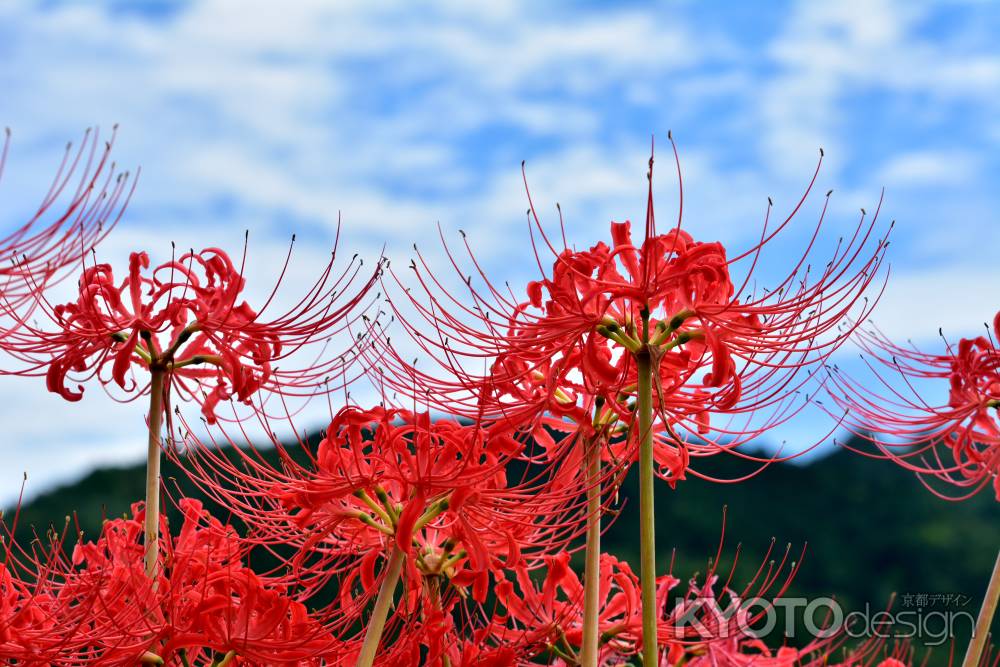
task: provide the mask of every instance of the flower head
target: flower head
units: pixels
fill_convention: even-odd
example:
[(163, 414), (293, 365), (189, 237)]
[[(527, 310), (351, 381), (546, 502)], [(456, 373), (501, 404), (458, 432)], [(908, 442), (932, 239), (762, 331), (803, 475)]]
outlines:
[[(96, 377), (103, 386), (116, 386), (131, 398), (149, 391), (148, 380), (129, 371), (161, 372), (169, 378), (168, 386), (201, 403), (206, 420), (214, 423), (219, 402), (233, 399), (250, 406), (258, 391), (303, 396), (329, 389), (331, 380), (347, 381), (349, 359), (325, 350), (332, 337), (346, 331), (355, 316), (353, 312), (375, 279), (374, 274), (352, 293), (362, 265), (353, 260), (339, 276), (333, 275), (334, 255), (304, 297), (288, 311), (273, 316), (269, 311), (282, 277), (265, 303), (255, 309), (244, 298), (246, 264), (236, 264), (223, 249), (208, 248), (198, 252), (191, 251), (152, 268), (147, 252), (131, 253), (126, 274), (119, 279), (110, 263), (85, 267), (79, 279), (77, 300), (57, 305), (42, 304), (51, 326), (42, 327), (24, 319), (18, 331), (2, 344), (5, 349), (27, 364), (18, 374), (45, 374), (48, 389), (71, 401), (81, 400), (84, 382)], [(314, 345), (323, 360), (297, 361)]]
[[(396, 611), (405, 616), (431, 597), (447, 607), (449, 597), (484, 602), (492, 580), (520, 564), (535, 568), (546, 555), (562, 549), (581, 532), (578, 497), (550, 490), (548, 477), (514, 476), (507, 468), (523, 452), (523, 443), (501, 426), (489, 427), (395, 409), (346, 407), (336, 413), (317, 445), (301, 442), (304, 453), (294, 454), (275, 441), (283, 461), (279, 467), (252, 452), (228, 459), (209, 446), (189, 447), (192, 475), (219, 501), (256, 528), (255, 540), (291, 545), (296, 550), (288, 565), (296, 578), (315, 591), (340, 574), (338, 589), (349, 596), (339, 601), (341, 617), (346, 619), (348, 609), (362, 609), (375, 591), (387, 561), (397, 551), (405, 555), (403, 577), (408, 601)], [(354, 599), (355, 585), (362, 593)]]
[[(522, 568), (515, 570), (514, 580), (506, 579), (496, 585), (496, 595), (506, 613), (496, 621), (499, 628), (497, 635), (501, 644), (528, 647), (526, 651), (575, 658), (579, 653), (583, 635), (583, 586), (578, 576), (570, 567), (569, 554), (564, 552), (546, 559), (545, 577), (540, 587), (533, 581), (529, 572)], [(602, 652), (608, 655), (635, 655), (637, 639), (641, 634), (641, 610), (638, 579), (627, 564), (608, 554), (602, 554), (602, 576), (599, 595), (601, 602), (598, 623)]]
[[(114, 665), (159, 664), (213, 664), (216, 655), (232, 654), (231, 665), (317, 666), (323, 656), (331, 656), (338, 645), (328, 630), (298, 602), (291, 598), (281, 581), (258, 575), (245, 565), (246, 547), (233, 529), (210, 517), (196, 500), (180, 500), (184, 522), (177, 536), (169, 540), (155, 578), (148, 577), (143, 565), (143, 508), (135, 504), (131, 516), (106, 522), (99, 538), (91, 543), (81, 540), (67, 557), (56, 543), (51, 551), (37, 556), (29, 585), (8, 577), (0, 577), (4, 597), (0, 622), (0, 657), (19, 660), (18, 664)], [(162, 521), (163, 533), (169, 535), (169, 526)]]
[(844, 422), (857, 434), (875, 444), (881, 455), (893, 460), (927, 480), (936, 480), (959, 490), (957, 495), (938, 490), (935, 485), (931, 489), (943, 497), (967, 498), (990, 484), (1000, 501), (1000, 347), (1000, 313), (996, 314), (986, 336), (961, 339), (956, 346), (946, 342), (943, 353), (926, 353), (911, 345), (897, 345), (873, 326), (856, 337), (864, 352), (867, 366), (877, 379), (875, 383), (863, 383), (837, 368), (831, 369), (830, 395), (844, 414)]
[[(387, 346), (381, 359), (388, 385), (437, 409), (486, 420), (498, 420), (532, 430), (538, 436), (546, 415), (571, 422), (587, 433), (594, 423), (615, 426), (624, 437), (612, 459), (628, 462), (635, 454), (639, 430), (635, 425), (638, 357), (647, 356), (653, 366), (656, 454), (661, 476), (674, 483), (685, 476), (693, 458), (736, 448), (795, 415), (807, 402), (799, 395), (812, 381), (812, 371), (847, 339), (851, 327), (840, 327), (851, 313), (865, 315), (874, 302), (865, 296), (878, 278), (887, 241), (874, 237), (878, 212), (869, 220), (864, 212), (851, 238), (839, 242), (818, 272), (811, 261), (827, 207), (825, 202), (811, 240), (786, 273), (766, 289), (756, 286), (758, 272), (769, 247), (801, 208), (817, 176), (784, 221), (772, 226), (770, 202), (758, 242), (733, 255), (718, 241), (698, 241), (678, 224), (664, 234), (657, 231), (653, 207), (651, 159), (646, 221), (641, 240), (635, 240), (630, 222), (611, 223), (609, 238), (580, 251), (563, 242), (561, 248), (546, 235), (532, 205), (529, 225), (540, 270), (546, 265), (545, 254), (551, 252), (551, 270), (529, 283), (523, 296), (493, 284), (472, 254), (473, 275), (462, 274), (469, 299), (452, 294), (424, 259), (413, 265), (420, 291), (410, 289), (395, 307), (397, 317), (426, 354), (417, 365), (402, 358)], [(735, 452), (746, 459), (771, 462), (742, 452)], [(427, 360), (438, 367), (424, 370)], [(487, 373), (475, 367), (486, 363)]]

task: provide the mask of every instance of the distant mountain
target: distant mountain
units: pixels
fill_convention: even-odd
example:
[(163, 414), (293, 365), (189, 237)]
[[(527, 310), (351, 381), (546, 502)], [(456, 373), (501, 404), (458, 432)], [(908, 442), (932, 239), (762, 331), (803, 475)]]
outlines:
[[(966, 601), (953, 597), (950, 606), (933, 597), (922, 612), (966, 611), (975, 616), (1000, 543), (1000, 508), (988, 491), (964, 503), (947, 502), (932, 495), (910, 474), (893, 465), (838, 451), (806, 466), (777, 462), (749, 480), (735, 484), (716, 484), (694, 479), (679, 483), (675, 491), (662, 482), (657, 489), (657, 536), (661, 571), (668, 567), (675, 547), (674, 575), (685, 581), (696, 572), (705, 572), (718, 547), (724, 505), (727, 509), (726, 540), (718, 572), (728, 575), (738, 543), (742, 544), (735, 582), (745, 581), (757, 570), (773, 536), (777, 540), (773, 557), (779, 560), (789, 542), (796, 560), (803, 544), (808, 543), (804, 561), (787, 595), (812, 597), (834, 595), (848, 610), (883, 609), (895, 591), (897, 610), (915, 608), (920, 596), (964, 596)], [(144, 469), (140, 466), (98, 469), (79, 481), (36, 497), (21, 508), (18, 535), (30, 539), (32, 524), (40, 531), (64, 525), (65, 517), (74, 513), (87, 537), (98, 534), (103, 517), (119, 516), (144, 494)], [(637, 506), (635, 477), (631, 474), (621, 490), (622, 517), (606, 531), (604, 548), (631, 562), (638, 573)], [(701, 471), (719, 478), (737, 478), (747, 473), (747, 463), (732, 456), (718, 456), (705, 461)], [(166, 462), (163, 474), (185, 495), (202, 497), (176, 466)], [(948, 657), (947, 645), (935, 651), (933, 663), (939, 664)], [(928, 632), (937, 633), (943, 620), (928, 616)], [(226, 509), (210, 505), (214, 513), (226, 519)], [(965, 639), (958, 639), (957, 649), (964, 651)]]

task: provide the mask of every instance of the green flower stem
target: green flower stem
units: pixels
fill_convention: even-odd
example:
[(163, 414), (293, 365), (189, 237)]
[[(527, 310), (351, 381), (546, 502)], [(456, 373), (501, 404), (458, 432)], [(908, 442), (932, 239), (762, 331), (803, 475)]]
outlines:
[(145, 497), (144, 556), (146, 574), (151, 578), (156, 578), (159, 554), (160, 481), (160, 435), (162, 424), (164, 381), (165, 371), (154, 367), (151, 371), (150, 398), (148, 421), (148, 440)]
[(231, 650), (225, 654), (225, 655), (217, 664), (216, 662), (216, 667), (227, 667), (232, 663), (236, 656), (236, 650)]
[(392, 601), (401, 573), (404, 555), (398, 546), (394, 546), (387, 567), (369, 623), (362, 648), (356, 664), (357, 667), (369, 667), (373, 665)]
[(985, 644), (988, 637), (990, 628), (1000, 597), (1000, 552), (995, 563), (980, 612), (975, 625), (974, 632), (961, 667), (977, 667), (980, 663)]
[(599, 631), (598, 633), (600, 570), (601, 538), (601, 485), (600, 481), (601, 461), (601, 440), (596, 436), (584, 444), (584, 464), (587, 487), (587, 518), (583, 633), (580, 663), (581, 667), (597, 667)]
[[(654, 472), (652, 420), (653, 416), (652, 395), (652, 375), (651, 358), (648, 348), (644, 347), (635, 357), (637, 365), (638, 394), (637, 398), (638, 424), (640, 436), (639, 456), (640, 512), (640, 573), (643, 638), (642, 648), (643, 666), (655, 667), (658, 663), (656, 592), (656, 563), (654, 507)], [(644, 339), (649, 334), (644, 331)]]

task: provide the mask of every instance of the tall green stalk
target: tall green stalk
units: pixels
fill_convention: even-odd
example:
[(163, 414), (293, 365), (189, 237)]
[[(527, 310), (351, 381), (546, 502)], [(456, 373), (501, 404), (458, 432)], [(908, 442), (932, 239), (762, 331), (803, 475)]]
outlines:
[(387, 619), (389, 609), (392, 603), (395, 590), (399, 581), (405, 554), (398, 546), (394, 546), (392, 552), (369, 623), (356, 667), (369, 667), (373, 665)]
[(652, 394), (652, 374), (651, 359), (648, 347), (648, 321), (644, 317), (642, 349), (634, 355), (637, 363), (637, 404), (640, 438), (639, 452), (640, 518), (640, 575), (642, 610), (643, 644), (642, 653), (645, 667), (656, 667), (658, 660), (656, 591), (656, 563), (654, 507), (654, 470), (652, 421), (653, 417)]
[(961, 667), (978, 667), (981, 659), (990, 628), (1000, 597), (1000, 551), (997, 557), (978, 618), (975, 625), (974, 632)]
[(600, 570), (601, 538), (601, 485), (600, 481), (601, 463), (601, 440), (596, 436), (584, 445), (584, 465), (587, 488), (587, 516), (583, 634), (580, 661), (581, 667), (597, 667), (599, 638), (598, 634)]
[(148, 440), (145, 495), (144, 552), (145, 569), (147, 576), (155, 579), (159, 556), (160, 481), (160, 439), (162, 424), (164, 380), (165, 371), (154, 367), (151, 371), (150, 398), (148, 421)]

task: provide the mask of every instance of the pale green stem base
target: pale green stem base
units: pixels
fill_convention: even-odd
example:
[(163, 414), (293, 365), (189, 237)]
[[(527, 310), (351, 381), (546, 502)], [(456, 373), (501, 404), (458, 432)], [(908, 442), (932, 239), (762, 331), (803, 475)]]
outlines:
[(583, 633), (580, 661), (581, 667), (597, 667), (599, 639), (599, 602), (601, 538), (601, 486), (600, 482), (601, 462), (601, 445), (599, 437), (585, 444), (584, 461), (585, 476), (587, 485), (587, 518)]
[(649, 351), (644, 349), (636, 355), (637, 367), (637, 406), (640, 436), (639, 457), (640, 517), (640, 575), (642, 610), (643, 642), (642, 656), (644, 667), (655, 667), (658, 663), (656, 590), (656, 568), (654, 502), (654, 474), (652, 416), (652, 371)]
[(380, 590), (369, 623), (362, 648), (356, 663), (357, 667), (372, 667), (386, 622), (396, 587), (400, 577), (403, 561), (405, 555), (398, 547), (394, 546)]
[(978, 618), (975, 625), (974, 634), (971, 640), (961, 667), (978, 667), (989, 634), (990, 628), (1000, 597), (1000, 552), (997, 557)]
[(144, 552), (145, 571), (148, 577), (156, 579), (159, 554), (160, 483), (160, 433), (162, 425), (164, 378), (164, 371), (154, 369), (151, 373), (150, 402), (148, 420), (148, 440), (145, 497)]

